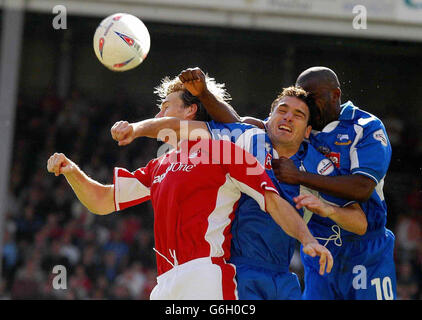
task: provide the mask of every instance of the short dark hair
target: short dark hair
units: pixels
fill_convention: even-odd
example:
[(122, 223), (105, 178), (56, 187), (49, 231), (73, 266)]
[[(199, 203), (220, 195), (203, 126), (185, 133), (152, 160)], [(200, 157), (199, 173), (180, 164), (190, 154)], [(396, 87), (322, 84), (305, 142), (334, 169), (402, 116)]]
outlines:
[(284, 87), (282, 91), (271, 104), (271, 112), (273, 112), (274, 108), (277, 106), (278, 102), (284, 98), (285, 97), (294, 97), (300, 100), (305, 103), (308, 107), (309, 111), (309, 114), (308, 125), (311, 125), (316, 113), (316, 108), (314, 100), (311, 94), (302, 88), (298, 86), (291, 86), (286, 88), (285, 89)]

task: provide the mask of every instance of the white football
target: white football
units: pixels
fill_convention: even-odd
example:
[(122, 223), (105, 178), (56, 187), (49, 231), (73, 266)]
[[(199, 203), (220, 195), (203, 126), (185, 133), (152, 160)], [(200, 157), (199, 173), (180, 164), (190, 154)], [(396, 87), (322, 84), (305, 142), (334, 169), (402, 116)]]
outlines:
[(105, 18), (98, 26), (94, 35), (93, 44), (96, 55), (100, 62), (112, 71), (124, 71), (132, 69), (139, 65), (146, 57), (150, 49), (150, 35), (148, 30), (144, 23), (138, 18), (132, 15), (124, 13), (116, 13)]

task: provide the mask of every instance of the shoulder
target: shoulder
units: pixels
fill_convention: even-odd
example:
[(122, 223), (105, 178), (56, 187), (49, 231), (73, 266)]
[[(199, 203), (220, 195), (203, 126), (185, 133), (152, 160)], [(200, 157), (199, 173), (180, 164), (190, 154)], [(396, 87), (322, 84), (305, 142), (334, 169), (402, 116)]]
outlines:
[(236, 140), (240, 137), (251, 137), (257, 135), (265, 135), (266, 133), (264, 130), (252, 125), (238, 122), (236, 123), (221, 123), (213, 121), (209, 121), (207, 125), (212, 134), (213, 138), (217, 138), (221, 139), (224, 135), (225, 136), (229, 135)]
[[(375, 115), (365, 110), (355, 106), (349, 101), (349, 102), (344, 105), (344, 110), (348, 112), (348, 114), (345, 113), (344, 118), (352, 120), (352, 123), (365, 129), (372, 128), (383, 128), (384, 126), (381, 120)], [(343, 115), (339, 116), (342, 120)]]

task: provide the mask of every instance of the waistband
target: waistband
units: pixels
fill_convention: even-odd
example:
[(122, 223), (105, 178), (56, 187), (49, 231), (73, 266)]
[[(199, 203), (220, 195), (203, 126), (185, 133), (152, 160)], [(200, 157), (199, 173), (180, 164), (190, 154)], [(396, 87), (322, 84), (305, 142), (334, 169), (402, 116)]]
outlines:
[(281, 273), (285, 273), (289, 272), (289, 266), (285, 265), (275, 264), (264, 262), (259, 260), (255, 260), (247, 257), (239, 256), (232, 256), (229, 261), (230, 262), (236, 265), (237, 264), (244, 264), (255, 267), (266, 269), (272, 271)]
[(221, 257), (201, 257), (203, 258), (198, 258), (191, 260), (188, 261), (184, 263), (175, 265), (169, 270), (164, 273), (160, 274), (162, 275), (157, 276), (157, 281), (161, 281), (166, 279), (176, 273), (180, 270), (185, 268), (190, 267), (197, 265), (210, 264), (218, 264), (218, 265), (226, 263), (225, 259)]
[(363, 235), (362, 236), (355, 234), (342, 235), (343, 240), (350, 241), (350, 242), (357, 241), (368, 240), (372, 240), (386, 235), (388, 229), (384, 228), (381, 228), (376, 230), (370, 231), (368, 231)]

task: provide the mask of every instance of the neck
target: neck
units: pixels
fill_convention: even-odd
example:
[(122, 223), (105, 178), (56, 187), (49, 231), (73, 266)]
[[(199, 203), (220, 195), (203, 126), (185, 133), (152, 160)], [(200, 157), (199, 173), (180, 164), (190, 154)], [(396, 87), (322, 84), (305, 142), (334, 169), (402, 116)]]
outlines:
[(323, 125), (321, 129), (319, 130), (322, 130), (325, 126), (334, 121), (336, 121), (338, 120), (340, 115), (341, 107), (340, 102), (334, 109), (330, 109), (330, 111), (326, 113), (325, 118), (323, 121)]
[(277, 145), (279, 146), (274, 146), (274, 148), (277, 152), (279, 157), (291, 158), (289, 157), (291, 157), (298, 152), (299, 148), (299, 146), (295, 145)]

